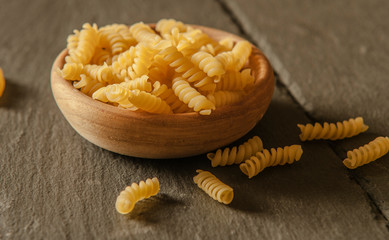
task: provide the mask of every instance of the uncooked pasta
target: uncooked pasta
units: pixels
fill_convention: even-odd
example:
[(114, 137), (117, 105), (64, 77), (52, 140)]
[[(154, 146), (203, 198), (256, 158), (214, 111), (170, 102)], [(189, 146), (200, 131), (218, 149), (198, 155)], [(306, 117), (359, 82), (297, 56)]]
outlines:
[(324, 139), (335, 140), (347, 138), (355, 136), (362, 132), (366, 131), (368, 128), (368, 126), (364, 124), (363, 117), (351, 118), (342, 122), (330, 123), (326, 122), (322, 125), (319, 123), (315, 123), (314, 125), (310, 124), (303, 125), (303, 124), (296, 125), (300, 128), (301, 132), (299, 136), (301, 141)]
[(257, 136), (255, 136), (237, 147), (235, 146), (231, 148), (226, 148), (223, 150), (219, 149), (214, 153), (208, 153), (207, 156), (208, 159), (211, 160), (212, 167), (229, 165), (236, 164), (240, 164), (242, 161), (247, 159), (254, 155), (259, 151), (263, 150), (263, 145), (262, 140)]
[(127, 186), (120, 194), (117, 198), (115, 206), (117, 211), (122, 214), (126, 214), (130, 213), (133, 209), (136, 203), (141, 200), (156, 195), (159, 191), (159, 180), (155, 177), (151, 179), (149, 177), (146, 181), (142, 181), (138, 184), (133, 182), (131, 186)]
[[(247, 64), (252, 50), (252, 45), (246, 41), (234, 41), (230, 38), (215, 40), (201, 30), (172, 19), (160, 19), (153, 29), (150, 25), (139, 22), (129, 26), (122, 24), (111, 24), (99, 28), (96, 24), (85, 23), (80, 30), (75, 30), (67, 37), (67, 46), (68, 54), (65, 58), (65, 63), (62, 69), (58, 69), (58, 73), (65, 79), (73, 82), (73, 86), (94, 99), (108, 104), (129, 110), (164, 114), (196, 112), (202, 115), (209, 115), (218, 108), (235, 104), (244, 100), (247, 93), (254, 84), (254, 79)], [(146, 100), (149, 106), (139, 103), (139, 99)], [(154, 90), (154, 85), (162, 88)]]
[(220, 181), (217, 177), (210, 173), (211, 172), (201, 170), (197, 170), (198, 175), (196, 175), (193, 179), (194, 183), (211, 197), (215, 200), (225, 204), (230, 204), (233, 199), (234, 195), (233, 193), (233, 189), (229, 186)]
[(286, 163), (291, 164), (296, 161), (299, 161), (303, 152), (301, 145), (290, 145), (292, 146), (287, 146), (283, 148), (271, 148), (270, 151), (266, 149), (260, 152), (257, 152), (255, 156), (253, 156), (249, 159), (245, 160), (244, 163), (240, 164), (240, 168), (242, 172), (250, 178), (254, 177), (266, 168), (266, 167), (280, 165), (285, 165)]
[(346, 167), (350, 169), (354, 169), (361, 166), (369, 163), (376, 160), (381, 157), (388, 153), (389, 149), (389, 138), (387, 137), (377, 137), (377, 138), (365, 145), (353, 150), (347, 152), (347, 157), (343, 162)]
[(4, 91), (5, 87), (5, 80), (2, 68), (0, 66), (0, 97), (1, 97)]

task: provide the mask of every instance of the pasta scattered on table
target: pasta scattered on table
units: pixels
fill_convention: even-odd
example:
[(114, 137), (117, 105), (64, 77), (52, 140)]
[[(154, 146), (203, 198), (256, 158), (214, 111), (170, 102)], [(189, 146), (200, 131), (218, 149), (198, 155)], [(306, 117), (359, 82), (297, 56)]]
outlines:
[(194, 183), (196, 184), (213, 199), (225, 204), (230, 204), (233, 199), (234, 195), (233, 193), (233, 189), (229, 186), (220, 181), (218, 178), (211, 173), (207, 171), (199, 170), (197, 170), (198, 175), (194, 176), (193, 179)]
[(122, 214), (126, 214), (132, 211), (136, 203), (141, 200), (156, 195), (159, 191), (159, 180), (155, 177), (151, 179), (149, 177), (146, 182), (140, 181), (139, 185), (136, 183), (132, 183), (132, 185), (125, 188), (120, 194), (117, 198), (115, 206), (117, 211)]
[(263, 150), (263, 145), (262, 140), (257, 136), (255, 136), (237, 147), (235, 146), (231, 148), (226, 148), (223, 150), (219, 149), (214, 153), (208, 153), (207, 156), (208, 159), (211, 160), (212, 167), (229, 165), (236, 164), (240, 164), (242, 161), (247, 159), (254, 155), (259, 151)]
[(347, 138), (355, 136), (367, 130), (368, 126), (364, 124), (362, 116), (355, 118), (351, 118), (342, 122), (330, 123), (326, 122), (322, 125), (319, 123), (315, 123), (314, 125), (310, 124), (303, 125), (303, 124), (296, 125), (300, 128), (301, 132), (299, 136), (301, 141), (314, 140), (323, 139), (336, 140)]
[(245, 160), (245, 162), (240, 164), (240, 168), (242, 172), (250, 178), (251, 178), (257, 175), (267, 167), (281, 165), (285, 165), (286, 163), (291, 164), (296, 161), (299, 161), (302, 155), (303, 151), (300, 145), (290, 145), (292, 146), (287, 146), (283, 148), (271, 148), (270, 151), (266, 149), (256, 153), (256, 156), (253, 156), (249, 159)]
[(388, 137), (384, 137), (380, 136), (382, 137), (378, 137), (372, 141), (365, 145), (353, 150), (347, 152), (347, 158), (343, 160), (344, 165), (348, 168), (350, 169), (354, 169), (358, 167), (369, 163), (376, 160), (381, 157), (388, 153), (389, 149), (389, 139)]
[[(216, 41), (201, 30), (172, 19), (162, 19), (156, 23), (155, 29), (141, 22), (128, 26), (121, 24), (107, 25), (99, 28), (96, 24), (85, 23), (80, 30), (75, 30), (67, 39), (68, 54), (65, 58), (65, 65), (57, 71), (63, 78), (73, 82), (74, 87), (97, 100), (116, 106), (134, 111), (143, 111), (163, 114), (197, 112), (202, 115), (209, 115), (217, 108), (227, 105), (231, 105), (243, 100), (254, 83), (254, 79), (251, 75), (251, 70), (247, 65), (253, 47), (249, 42), (244, 40), (235, 42), (230, 37)], [(145, 89), (131, 87), (129, 83), (139, 79), (145, 80), (151, 88)], [(114, 90), (109, 86), (115, 86), (116, 94), (123, 94), (122, 97), (118, 96), (113, 100), (106, 96), (108, 90)], [(164, 94), (156, 95), (154, 87), (157, 82), (166, 89)], [(151, 106), (139, 105), (138, 97), (133, 96), (141, 96), (143, 100), (148, 99), (150, 104), (158, 104)], [(164, 109), (158, 110), (154, 107), (159, 106)]]

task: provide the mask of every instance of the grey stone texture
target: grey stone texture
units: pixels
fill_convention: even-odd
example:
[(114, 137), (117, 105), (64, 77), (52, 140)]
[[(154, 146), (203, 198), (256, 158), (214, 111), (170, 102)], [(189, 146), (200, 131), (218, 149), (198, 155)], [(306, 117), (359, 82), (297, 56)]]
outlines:
[[(7, 84), (4, 94), (0, 99), (0, 239), (389, 239), (389, 155), (356, 170), (347, 170), (342, 163), (347, 151), (364, 144), (381, 135), (389, 135), (388, 118), (389, 31), (387, 17), (389, 7), (387, 1), (288, 1), (238, 0), (198, 1), (118, 1), (51, 1), (47, 0), (25, 1), (0, 1), (0, 66), (4, 71)], [(269, 168), (250, 180), (235, 166), (212, 168), (205, 154), (184, 159), (158, 160), (142, 159), (119, 155), (102, 149), (90, 143), (77, 134), (66, 121), (55, 104), (49, 84), (51, 66), (56, 56), (66, 45), (66, 36), (86, 22), (94, 22), (101, 26), (113, 23), (155, 22), (162, 18), (174, 18), (184, 22), (214, 27), (240, 35), (253, 41), (269, 58), (278, 74), (274, 97), (267, 113), (252, 131), (232, 145), (240, 144), (252, 136), (259, 135), (267, 148), (297, 144), (302, 144), (304, 153), (300, 161), (292, 165)], [(362, 115), (370, 127), (368, 131), (354, 138), (333, 142), (325, 141), (299, 142), (297, 123), (338, 121)], [(133, 212), (125, 216), (116, 213), (114, 203), (119, 193), (126, 185), (155, 176), (159, 178), (161, 185), (160, 194), (137, 204)], [(196, 169), (209, 170), (234, 189), (235, 199), (227, 206), (212, 200), (191, 181)]]

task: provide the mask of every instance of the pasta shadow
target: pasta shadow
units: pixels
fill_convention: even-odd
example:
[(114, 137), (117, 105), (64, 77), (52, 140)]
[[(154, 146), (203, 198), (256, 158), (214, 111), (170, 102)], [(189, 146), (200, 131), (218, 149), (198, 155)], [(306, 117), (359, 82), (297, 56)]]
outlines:
[(35, 95), (32, 91), (32, 89), (28, 89), (25, 87), (16, 83), (11, 79), (6, 78), (6, 85), (3, 94), (0, 98), (0, 108), (11, 108), (15, 109), (17, 108), (21, 108), (26, 105), (24, 104), (23, 103), (25, 99)]
[(158, 194), (150, 198), (139, 201), (136, 205), (133, 211), (129, 214), (127, 216), (129, 220), (134, 220), (142, 222), (146, 224), (155, 224), (165, 219), (175, 211), (171, 210), (177, 206), (185, 204), (182, 201), (175, 199), (166, 194)]

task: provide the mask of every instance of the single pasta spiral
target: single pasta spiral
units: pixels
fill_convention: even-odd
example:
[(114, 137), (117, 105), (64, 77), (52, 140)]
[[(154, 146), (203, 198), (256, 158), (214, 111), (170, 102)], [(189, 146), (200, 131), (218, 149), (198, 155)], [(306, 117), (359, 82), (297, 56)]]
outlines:
[(224, 51), (226, 52), (222, 52), (216, 55), (215, 57), (222, 65), (225, 70), (234, 70), (236, 61), (235, 56), (232, 51)]
[(369, 163), (376, 160), (389, 152), (389, 138), (387, 137), (377, 137), (377, 138), (365, 145), (351, 151), (347, 151), (347, 157), (343, 162), (346, 167), (350, 169), (354, 169), (358, 167)]
[(149, 177), (146, 182), (140, 181), (139, 185), (136, 183), (132, 183), (132, 185), (125, 188), (120, 194), (117, 198), (115, 206), (117, 211), (122, 214), (127, 214), (131, 212), (138, 201), (148, 198), (155, 195), (159, 192), (159, 180), (155, 177), (151, 179)]
[(173, 112), (172, 111), (169, 105), (164, 101), (160, 98), (144, 91), (141, 91), (137, 89), (138, 90), (132, 90), (131, 94), (129, 95), (128, 99), (132, 104), (138, 108), (151, 113), (167, 114), (171, 114)]
[(177, 21), (173, 19), (162, 19), (158, 21), (156, 25), (156, 29), (161, 35), (168, 34), (170, 33), (173, 28), (177, 28), (180, 32), (185, 32), (187, 28), (186, 28), (185, 24), (179, 21)]
[(251, 44), (247, 41), (240, 41), (233, 47), (232, 51), (237, 61), (235, 65), (235, 70), (239, 71), (244, 65), (248, 59), (251, 54), (252, 48)]
[(198, 112), (203, 115), (208, 115), (212, 112), (211, 111), (215, 109), (215, 105), (203, 95), (200, 94), (195, 88), (191, 87), (189, 83), (187, 81), (180, 77), (173, 79), (173, 83), (172, 88), (176, 96), (183, 102), (188, 105), (189, 108), (193, 108), (194, 111)]
[(229, 165), (236, 164), (240, 164), (244, 160), (249, 158), (257, 153), (263, 149), (263, 145), (262, 141), (258, 136), (254, 136), (254, 137), (250, 139), (246, 142), (242, 144), (237, 147), (235, 145), (230, 151), (230, 148), (226, 148), (223, 150), (219, 149), (214, 153), (208, 153), (207, 156), (208, 159), (211, 160), (212, 167)]
[(355, 136), (362, 132), (366, 131), (368, 128), (368, 126), (364, 124), (362, 117), (358, 117), (354, 119), (350, 118), (347, 122), (346, 120), (342, 122), (337, 122), (336, 125), (333, 123), (329, 123), (325, 122), (322, 127), (322, 125), (316, 122), (315, 125), (309, 124), (305, 125), (301, 124), (296, 125), (300, 128), (301, 132), (299, 136), (301, 141), (311, 140), (316, 139), (324, 139), (335, 140), (347, 138)]
[(270, 152), (266, 149), (261, 152), (257, 152), (255, 157), (254, 155), (249, 159), (245, 160), (245, 162), (240, 164), (240, 168), (242, 172), (250, 178), (255, 176), (266, 168), (266, 167), (280, 165), (285, 165), (286, 163), (291, 164), (296, 161), (300, 160), (301, 156), (303, 152), (301, 145), (290, 145), (292, 146), (287, 146), (283, 148), (276, 148), (278, 149), (271, 148)]
[(164, 56), (164, 60), (169, 63), (170, 66), (175, 69), (176, 73), (181, 73), (183, 78), (187, 79), (188, 82), (194, 82), (196, 87), (201, 87), (205, 85), (213, 82), (212, 78), (211, 78), (197, 67), (187, 58), (173, 46), (165, 49), (159, 53)]
[(215, 58), (210, 54), (206, 52), (200, 51), (192, 55), (191, 60), (191, 61), (207, 74), (209, 77), (220, 76), (225, 73), (225, 71), (222, 64)]
[(225, 204), (230, 204), (233, 199), (234, 196), (232, 188), (222, 182), (212, 174), (210, 172), (201, 170), (197, 170), (198, 175), (194, 176), (193, 179), (194, 183), (211, 197), (215, 200)]
[(95, 25), (91, 26), (91, 25), (87, 23), (83, 25), (83, 29), (80, 32), (77, 45), (77, 48), (69, 52), (69, 57), (68, 55), (65, 59), (66, 62), (70, 62), (86, 64), (91, 60), (94, 54), (96, 48), (99, 42), (99, 36), (98, 34), (97, 25)]
[(153, 31), (150, 27), (142, 22), (134, 24), (130, 27), (130, 31), (134, 37), (138, 42), (145, 42), (151, 44), (152, 46), (159, 42), (161, 39), (161, 37)]
[(137, 109), (128, 99), (128, 98), (130, 94), (130, 90), (127, 86), (123, 86), (122, 82), (121, 84), (114, 84), (103, 87), (99, 89), (95, 92), (93, 93), (92, 98), (104, 102), (109, 102), (114, 103), (120, 106), (120, 107), (127, 108), (132, 110), (136, 110)]
[(82, 74), (84, 69), (84, 65), (80, 63), (66, 63), (63, 67), (63, 68), (64, 69), (60, 70), (60, 74), (61, 74), (63, 78), (71, 80), (79, 80), (81, 79), (80, 75)]
[(149, 71), (149, 67), (150, 67), (152, 63), (152, 59), (154, 58), (155, 52), (151, 47), (146, 44), (140, 43), (135, 48), (135, 55), (134, 62), (131, 67), (128, 73), (131, 79), (134, 79), (143, 75), (147, 75)]
[(113, 55), (119, 54), (127, 49), (131, 46), (135, 45), (137, 42), (130, 32), (128, 27), (122, 24), (112, 24), (101, 28), (99, 31), (100, 35), (100, 43), (104, 48), (109, 49)]
[(80, 32), (79, 30), (74, 30), (73, 32), (74, 34), (69, 35), (67, 39), (67, 48), (69, 52), (73, 52), (77, 49), (79, 40)]
[(83, 69), (86, 75), (90, 76), (91, 78), (96, 80), (100, 82), (112, 83), (113, 81), (113, 74), (112, 67), (107, 65), (105, 62), (104, 65), (85, 65)]

